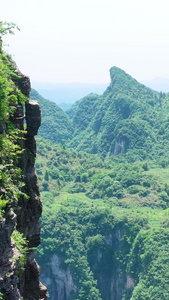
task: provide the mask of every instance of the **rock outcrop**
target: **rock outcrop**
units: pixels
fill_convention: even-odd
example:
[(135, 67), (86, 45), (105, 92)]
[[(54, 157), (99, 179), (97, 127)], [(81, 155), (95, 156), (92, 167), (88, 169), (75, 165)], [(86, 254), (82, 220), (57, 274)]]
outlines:
[[(124, 295), (126, 291), (132, 289), (134, 286), (134, 281), (127, 273), (124, 266), (119, 262), (116, 258), (121, 251), (123, 247), (124, 239), (124, 233), (120, 226), (116, 228), (111, 233), (105, 236), (105, 246), (102, 250), (97, 248), (95, 258), (90, 266), (91, 270), (94, 275), (94, 277), (97, 281), (97, 285), (101, 295), (101, 299), (106, 300), (122, 300)], [(61, 254), (56, 252), (49, 257), (47, 261), (43, 263), (41, 261), (41, 280), (48, 290), (50, 300), (67, 300), (71, 299), (71, 294), (78, 293), (79, 288), (76, 284), (74, 280), (74, 275), (68, 266), (66, 267), (64, 263), (64, 258)], [(106, 252), (106, 246), (110, 253)]]
[(62, 266), (64, 259), (59, 255), (54, 254), (48, 263), (42, 267), (41, 274), (42, 272), (41, 279), (42, 281), (48, 289), (49, 294), (50, 296), (50, 300), (63, 300), (70, 299), (70, 296), (71, 292), (76, 292), (77, 288), (73, 281), (73, 278), (69, 268), (64, 269)]
[[(42, 211), (42, 207), (34, 164), (36, 155), (36, 144), (34, 136), (36, 135), (41, 122), (41, 111), (37, 102), (29, 101), (26, 105), (26, 109), (21, 105), (17, 105), (15, 112), (12, 117), (11, 120), (15, 127), (21, 130), (19, 142), (20, 147), (23, 151), (18, 162), (18, 166), (22, 171), (22, 178), (21, 191), (18, 202), (13, 209), (7, 204), (3, 214), (0, 218), (0, 299), (11, 300), (17, 300), (21, 299), (28, 300), (43, 300), (47, 299), (46, 292), (46, 288), (39, 281), (39, 267), (34, 257), (34, 252), (33, 248), (38, 246), (40, 242), (40, 226), (39, 221)], [(11, 236), (14, 230), (17, 230), (20, 234), (21, 232), (28, 243), (25, 262), (22, 270), (20, 265), (21, 254)], [(14, 82), (25, 96), (29, 96), (30, 88), (30, 81), (28, 77), (19, 73), (20, 77), (16, 80)], [(6, 125), (4, 121), (0, 121), (0, 135), (6, 135)], [(27, 130), (24, 134), (24, 128), (25, 118), (27, 125)], [(0, 196), (2, 196), (6, 191), (0, 188)], [(4, 166), (4, 173), (6, 170)]]

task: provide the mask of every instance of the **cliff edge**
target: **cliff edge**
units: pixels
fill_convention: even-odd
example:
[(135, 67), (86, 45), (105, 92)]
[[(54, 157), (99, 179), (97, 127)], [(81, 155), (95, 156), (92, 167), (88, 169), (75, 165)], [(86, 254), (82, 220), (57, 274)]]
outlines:
[(9, 300), (17, 300), (21, 299), (28, 300), (47, 300), (46, 289), (39, 281), (39, 267), (34, 257), (34, 247), (38, 246), (40, 242), (40, 226), (39, 221), (42, 211), (42, 207), (34, 164), (36, 155), (36, 147), (35, 136), (41, 123), (41, 110), (39, 104), (35, 101), (28, 100), (31, 87), (29, 78), (18, 71), (16, 66), (11, 57), (7, 55), (0, 48), (0, 299)]

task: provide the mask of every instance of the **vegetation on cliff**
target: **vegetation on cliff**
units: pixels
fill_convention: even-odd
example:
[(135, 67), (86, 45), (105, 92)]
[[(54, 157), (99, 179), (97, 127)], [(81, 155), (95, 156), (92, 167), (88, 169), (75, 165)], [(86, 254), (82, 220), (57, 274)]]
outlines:
[[(41, 213), (41, 205), (34, 167), (36, 148), (34, 137), (38, 128), (37, 124), (33, 124), (34, 131), (31, 132), (30, 119), (28, 115), (28, 110), (31, 105), (28, 98), (30, 90), (30, 80), (18, 70), (16, 65), (12, 58), (3, 51), (1, 36), (7, 33), (13, 33), (13, 30), (16, 26), (12, 23), (0, 22), (0, 274), (0, 299), (6, 300), (13, 299), (25, 299), (29, 300), (38, 299), (46, 299), (46, 289), (40, 285), (38, 268), (34, 258), (34, 251), (32, 247), (39, 245), (39, 237), (40, 233), (39, 220)], [(24, 121), (26, 114), (27, 130), (25, 130)]]
[[(39, 261), (43, 268), (45, 261), (49, 264), (52, 255), (56, 254), (63, 259), (62, 269), (66, 270), (69, 268), (73, 277), (74, 283), (78, 288), (78, 292), (72, 292), (70, 299), (98, 299), (99, 292), (101, 295), (101, 299), (112, 299), (112, 296), (118, 295), (119, 299), (158, 299), (167, 299), (168, 287), (168, 274), (167, 270), (168, 266), (168, 212), (147, 208), (143, 209), (119, 209), (116, 207), (103, 206), (98, 202), (86, 203), (79, 201), (73, 201), (59, 209), (46, 200), (45, 212), (42, 221), (42, 245), (38, 252)], [(130, 277), (130, 285), (127, 286), (127, 281)], [(95, 288), (95, 298), (92, 293)]]
[[(21, 92), (15, 83), (19, 76), (16, 72), (16, 66), (9, 55), (5, 54), (2, 49), (2, 45), (1, 44), (0, 53), (0, 214), (2, 217), (2, 211), (8, 202), (8, 206), (14, 207), (21, 193), (22, 184), (23, 185), (21, 177), (21, 170), (18, 166), (18, 159), (21, 154), (23, 150), (19, 145), (18, 140), (22, 139), (22, 130), (18, 129), (13, 123), (13, 119), (15, 118), (15, 112), (18, 106), (23, 106), (26, 101), (27, 101), (27, 97)], [(0, 35), (8, 32), (13, 33), (12, 29), (16, 26), (12, 23), (0, 22)]]

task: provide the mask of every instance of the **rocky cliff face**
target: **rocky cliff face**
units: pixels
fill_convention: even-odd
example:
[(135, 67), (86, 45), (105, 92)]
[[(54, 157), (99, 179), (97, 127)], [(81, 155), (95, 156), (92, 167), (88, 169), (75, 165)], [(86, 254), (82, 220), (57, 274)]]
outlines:
[[(18, 202), (13, 207), (9, 205), (10, 199), (8, 199), (11, 192), (6, 190), (2, 187), (0, 187), (0, 199), (8, 193), (6, 198), (8, 202), (4, 209), (3, 213), (0, 217), (0, 299), (11, 300), (17, 300), (21, 299), (28, 300), (43, 300), (47, 299), (46, 294), (46, 289), (39, 281), (39, 267), (35, 260), (33, 247), (37, 247), (40, 242), (40, 230), (39, 219), (41, 215), (42, 208), (35, 170), (34, 166), (36, 154), (36, 143), (34, 137), (36, 135), (41, 122), (41, 111), (37, 101), (28, 101), (24, 109), (23, 105), (17, 105), (14, 113), (10, 121), (15, 127), (22, 131), (20, 135), (19, 143), (21, 150), (26, 149), (22, 152), (17, 164), (20, 168), (22, 172), (21, 183), (20, 194), (18, 198)], [(15, 229), (25, 237), (28, 243), (27, 247), (26, 258), (21, 269), (21, 261), (22, 255), (20, 250), (13, 238), (11, 236)], [(30, 88), (30, 83), (29, 78), (18, 73), (19, 76), (13, 80), (15, 84), (21, 91), (24, 95), (29, 96)], [(0, 123), (0, 135), (3, 136), (7, 135), (6, 124), (3, 120)], [(1, 165), (2, 175), (9, 172), (11, 160), (9, 156), (8, 162), (5, 166)], [(25, 118), (27, 125), (27, 132), (24, 133), (24, 128)]]
[[(95, 255), (95, 259), (92, 260), (92, 264), (90, 264), (90, 268), (94, 275), (94, 277), (97, 281), (97, 285), (101, 295), (101, 299), (106, 300), (122, 300), (126, 291), (134, 288), (134, 280), (127, 274), (126, 269), (126, 265), (125, 267), (121, 264), (117, 258), (122, 250), (121, 250), (124, 246), (124, 234), (123, 229), (117, 227), (111, 233), (105, 236), (105, 246), (104, 250), (97, 249)], [(41, 280), (48, 290), (50, 300), (67, 300), (71, 299), (71, 293), (78, 292), (79, 287), (75, 285), (74, 276), (69, 267), (66, 268), (64, 262), (64, 256), (56, 252), (50, 256), (47, 262), (41, 264)], [(126, 252), (126, 255), (128, 255), (129, 248)], [(109, 253), (105, 249), (109, 249)]]
[(63, 262), (64, 262), (63, 257), (59, 256), (61, 255), (54, 254), (46, 265), (42, 266), (41, 273), (41, 281), (47, 286), (50, 297), (50, 300), (65, 300), (70, 299), (70, 296), (71, 292), (76, 292), (77, 288), (73, 281), (72, 275), (69, 268), (64, 269), (62, 266)]

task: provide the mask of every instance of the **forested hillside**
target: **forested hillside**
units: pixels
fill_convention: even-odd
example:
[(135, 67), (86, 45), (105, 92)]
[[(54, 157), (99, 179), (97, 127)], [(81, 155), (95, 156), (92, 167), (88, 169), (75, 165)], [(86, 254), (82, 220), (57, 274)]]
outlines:
[(100, 154), (104, 157), (111, 155), (116, 155), (126, 153), (129, 161), (133, 161), (139, 159), (150, 159), (156, 156), (163, 156), (163, 160), (168, 157), (168, 131), (169, 105), (169, 95), (156, 92), (144, 86), (120, 69), (114, 67), (110, 69), (111, 83), (105, 92), (100, 96), (96, 94), (91, 94), (76, 102), (67, 112), (68, 118), (64, 112), (53, 103), (43, 99), (33, 92), (32, 97), (39, 100), (42, 105), (43, 116), (42, 127), (40, 133), (41, 136), (47, 139), (64, 144), (68, 147), (72, 147), (80, 151), (85, 151), (91, 153), (96, 153)]
[(42, 110), (42, 123), (39, 132), (40, 136), (51, 141), (58, 143), (64, 144), (70, 140), (72, 132), (72, 126), (70, 121), (68, 117), (59, 106), (52, 102), (43, 98), (37, 91), (32, 89), (30, 95), (31, 99), (36, 100), (39, 102)]
[[(113, 156), (103, 160), (97, 155), (79, 152), (38, 138), (38, 156), (36, 165), (44, 208), (42, 223), (42, 244), (37, 253), (37, 257), (41, 267), (41, 279), (47, 286), (51, 299), (65, 300), (70, 299), (93, 300), (104, 299), (108, 300), (121, 299), (131, 300), (158, 299), (166, 299), (168, 277), (166, 270), (169, 263), (168, 256), (168, 233), (169, 212), (168, 208), (169, 200), (169, 167), (157, 160), (141, 161), (131, 163), (118, 161), (118, 157)], [(161, 269), (160, 274), (157, 268)]]
[[(48, 288), (49, 300), (161, 300), (168, 299), (168, 277), (169, 258), (168, 254), (169, 194), (169, 156), (168, 139), (169, 95), (155, 92), (142, 85), (118, 68), (110, 69), (111, 83), (103, 95), (91, 94), (76, 102), (67, 113), (72, 131), (70, 139), (62, 141), (59, 145), (50, 141), (50, 134), (46, 134), (44, 139), (38, 137), (38, 153), (36, 166), (44, 208), (42, 220), (42, 243), (37, 252), (37, 259), (41, 266), (41, 280)], [(45, 105), (41, 110), (47, 110)], [(59, 124), (59, 119), (54, 121)]]
[(36, 166), (42, 198), (50, 195), (51, 201), (57, 196), (60, 195), (57, 201), (67, 199), (78, 196), (81, 192), (90, 203), (94, 199), (100, 199), (101, 202), (108, 203), (112, 206), (114, 204), (125, 207), (142, 206), (146, 206), (167, 208), (169, 200), (169, 184), (168, 180), (169, 172), (168, 163), (166, 167), (163, 160), (155, 161), (138, 161), (131, 164), (126, 161), (122, 162), (118, 161), (117, 158), (109, 157), (103, 160), (98, 155), (90, 154), (83, 152), (77, 152), (76, 150), (67, 148), (61, 145), (53, 144), (42, 139), (38, 139), (38, 154)]
[(99, 153), (105, 156), (108, 154), (114, 155), (137, 149), (136, 151), (140, 150), (140, 155), (144, 156), (144, 151), (152, 151), (152, 147), (156, 138), (156, 136), (152, 127), (155, 127), (155, 110), (154, 105), (159, 106), (159, 100), (160, 96), (156, 93), (142, 85), (118, 68), (115, 67), (110, 70), (111, 84), (102, 96), (90, 95), (80, 101), (74, 113), (73, 122), (74, 133), (70, 145), (75, 147), (79, 150), (84, 150), (93, 153)]

